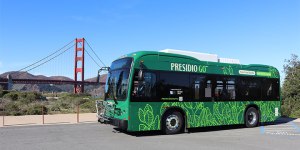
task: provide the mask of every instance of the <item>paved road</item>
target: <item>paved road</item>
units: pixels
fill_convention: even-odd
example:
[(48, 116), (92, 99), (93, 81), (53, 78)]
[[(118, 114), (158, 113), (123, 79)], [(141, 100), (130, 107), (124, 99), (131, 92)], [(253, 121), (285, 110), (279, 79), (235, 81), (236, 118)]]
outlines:
[(75, 150), (93, 149), (110, 150), (132, 150), (139, 149), (148, 150), (161, 149), (166, 150), (170, 149), (174, 150), (179, 149), (184, 150), (189, 149), (193, 150), (206, 149), (214, 149), (218, 150), (235, 149), (239, 150), (243, 149), (247, 150), (260, 149), (266, 149), (279, 150), (286, 149), (293, 150), (300, 149), (300, 122), (289, 122), (287, 123), (258, 127), (249, 129), (238, 126), (222, 127), (194, 129), (187, 133), (176, 135), (162, 135), (158, 132), (151, 133), (147, 132), (137, 133), (126, 133), (115, 130), (111, 125), (102, 125), (97, 123), (66, 125), (30, 126), (26, 127), (10, 127), (0, 128), (0, 150), (16, 150), (20, 149), (25, 150)]

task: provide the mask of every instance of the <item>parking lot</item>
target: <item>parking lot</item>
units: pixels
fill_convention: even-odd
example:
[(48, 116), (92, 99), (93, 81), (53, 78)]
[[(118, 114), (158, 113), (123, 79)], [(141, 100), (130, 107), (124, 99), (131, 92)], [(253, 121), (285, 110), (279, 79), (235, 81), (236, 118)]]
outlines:
[(300, 122), (290, 121), (285, 123), (281, 123), (274, 125), (269, 125), (253, 128), (244, 128), (241, 126), (227, 126), (208, 128), (193, 129), (186, 133), (175, 135), (161, 135), (160, 132), (147, 132), (127, 133), (116, 130), (113, 126), (94, 123), (90, 123), (55, 125), (36, 126), (6, 127), (0, 128), (0, 140), (1, 150), (23, 149), (22, 150), (61, 149), (80, 150), (84, 149), (127, 150), (141, 149), (145, 150), (162, 149), (237, 149), (252, 149), (300, 149)]

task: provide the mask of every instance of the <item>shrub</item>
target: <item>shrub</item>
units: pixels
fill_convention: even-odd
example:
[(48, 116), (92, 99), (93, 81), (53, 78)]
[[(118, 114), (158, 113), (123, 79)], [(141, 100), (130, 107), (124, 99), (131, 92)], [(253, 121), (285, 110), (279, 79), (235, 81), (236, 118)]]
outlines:
[(80, 105), (80, 108), (82, 109), (86, 109), (89, 111), (87, 112), (91, 112), (95, 113), (96, 111), (95, 101), (93, 100), (88, 100), (88, 101)]
[(17, 103), (15, 102), (8, 102), (10, 103), (6, 103), (4, 106), (5, 114), (8, 115), (13, 115), (15, 116), (22, 115), (21, 110)]
[(5, 93), (4, 98), (5, 98), (9, 99), (13, 101), (19, 100), (18, 99), (18, 93), (16, 92), (10, 92), (6, 94)]
[(4, 95), (3, 98), (3, 102), (6, 116), (7, 115), (41, 115), (42, 113), (42, 108), (44, 112), (44, 114), (51, 113), (72, 113), (76, 112), (76, 106), (80, 105), (80, 111), (83, 112), (96, 112), (95, 106), (95, 102), (94, 101), (89, 94), (78, 94), (62, 93), (58, 93), (59, 99), (53, 99), (46, 101), (42, 101), (44, 100), (43, 96), (39, 93), (35, 92), (19, 92), (13, 91), (15, 92), (10, 92)]
[(29, 107), (27, 111), (27, 115), (42, 115), (42, 113), (43, 111), (43, 114), (47, 114), (48, 110), (48, 108), (41, 104), (34, 104), (30, 106)]
[(27, 93), (20, 93), (19, 95), (19, 99), (21, 103), (22, 101), (22, 103), (27, 105), (37, 100), (35, 94), (33, 93), (29, 93), (25, 92)]
[(81, 105), (91, 100), (88, 99), (90, 98), (79, 98), (81, 97), (73, 99), (73, 104), (77, 106), (77, 105)]
[(295, 112), (294, 110), (290, 116), (294, 118), (299, 118), (300, 114), (300, 110), (295, 110)]

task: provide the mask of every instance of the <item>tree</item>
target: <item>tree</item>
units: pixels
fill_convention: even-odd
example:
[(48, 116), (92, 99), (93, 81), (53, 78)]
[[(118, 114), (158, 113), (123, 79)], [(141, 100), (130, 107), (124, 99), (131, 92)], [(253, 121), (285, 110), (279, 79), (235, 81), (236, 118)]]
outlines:
[(283, 115), (286, 115), (292, 117), (300, 117), (300, 61), (297, 55), (293, 54), (292, 53), (291, 59), (287, 60), (285, 60), (286, 64), (282, 67), (284, 67), (284, 71), (286, 75), (284, 81), (282, 89), (282, 101), (283, 99), (282, 111)]

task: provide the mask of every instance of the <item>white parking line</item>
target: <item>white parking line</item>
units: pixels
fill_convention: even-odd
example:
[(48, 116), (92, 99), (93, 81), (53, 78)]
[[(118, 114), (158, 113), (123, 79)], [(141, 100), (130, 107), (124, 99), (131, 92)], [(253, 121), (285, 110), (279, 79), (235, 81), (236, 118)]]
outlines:
[(265, 128), (265, 130), (295, 130), (295, 128), (278, 128), (275, 127), (271, 128)]
[(299, 136), (300, 134), (300, 130), (299, 126), (296, 125), (294, 121), (288, 123), (287, 124), (281, 125), (264, 126), (261, 126), (260, 130), (261, 134), (278, 135), (296, 136)]
[(299, 136), (300, 134), (300, 133), (295, 133), (281, 132), (266, 132), (266, 134), (277, 135), (284, 135), (295, 136)]

